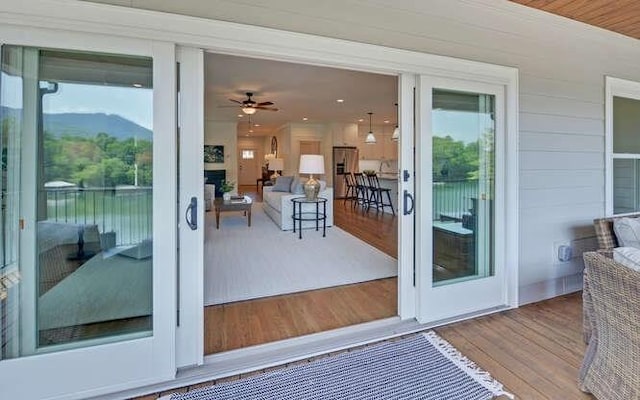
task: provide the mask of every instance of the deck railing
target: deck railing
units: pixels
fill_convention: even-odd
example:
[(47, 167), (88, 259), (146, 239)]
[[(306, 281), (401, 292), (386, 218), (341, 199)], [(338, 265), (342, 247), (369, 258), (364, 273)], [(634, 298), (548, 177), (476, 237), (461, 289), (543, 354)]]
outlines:
[(462, 220), (463, 214), (469, 213), (472, 206), (472, 199), (478, 197), (478, 180), (463, 180), (461, 181), (442, 181), (433, 183), (433, 220), (451, 219), (458, 221)]
[(152, 187), (111, 187), (109, 188), (85, 188), (45, 189), (47, 208), (47, 220), (55, 222), (90, 225), (97, 225), (100, 233), (114, 232), (116, 246), (135, 244), (152, 237)]

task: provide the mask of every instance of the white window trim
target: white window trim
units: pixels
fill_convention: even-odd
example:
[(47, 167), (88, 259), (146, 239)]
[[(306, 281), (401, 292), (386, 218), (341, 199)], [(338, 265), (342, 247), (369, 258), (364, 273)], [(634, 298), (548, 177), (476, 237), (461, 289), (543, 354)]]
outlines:
[[(605, 79), (605, 216), (614, 216), (614, 195), (613, 163), (614, 159), (633, 159), (640, 160), (640, 154), (626, 153), (613, 153), (613, 97), (621, 97), (640, 100), (640, 82), (627, 80), (606, 76)], [(625, 214), (616, 214), (620, 216)]]

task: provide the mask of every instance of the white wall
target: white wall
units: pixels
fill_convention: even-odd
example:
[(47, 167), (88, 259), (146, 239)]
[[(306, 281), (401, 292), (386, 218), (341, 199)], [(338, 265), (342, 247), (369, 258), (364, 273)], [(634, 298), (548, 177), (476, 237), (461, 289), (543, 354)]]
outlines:
[(230, 181), (237, 182), (237, 123), (205, 121), (205, 145), (223, 145), (225, 162), (223, 164), (217, 163), (204, 163), (205, 170), (218, 169), (226, 169), (226, 180)]
[(154, 2), (150, 0), (132, 0), (128, 3), (136, 7), (152, 8), (229, 21), (357, 41), (516, 67), (520, 69), (520, 128), (519, 137), (520, 207), (520, 293), (524, 301), (553, 296), (574, 283), (571, 276), (581, 271), (582, 264), (579, 258), (568, 264), (556, 264), (552, 258), (554, 244), (593, 236), (592, 219), (604, 215), (604, 75), (640, 81), (640, 45), (638, 41), (502, 0), (436, 0), (417, 2), (412, 0), (352, 2), (337, 0), (256, 0), (249, 2), (224, 0), (168, 2)]

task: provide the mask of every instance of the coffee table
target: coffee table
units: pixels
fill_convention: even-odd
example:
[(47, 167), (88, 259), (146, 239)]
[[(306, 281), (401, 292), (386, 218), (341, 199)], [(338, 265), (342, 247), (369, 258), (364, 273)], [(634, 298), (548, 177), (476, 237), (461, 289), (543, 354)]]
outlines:
[(214, 204), (216, 220), (216, 229), (219, 229), (219, 221), (221, 212), (231, 212), (244, 211), (247, 217), (248, 221), (248, 226), (251, 227), (251, 208), (252, 202), (251, 198), (245, 196), (242, 201), (235, 201), (233, 200), (225, 201), (221, 198), (217, 198), (214, 200)]

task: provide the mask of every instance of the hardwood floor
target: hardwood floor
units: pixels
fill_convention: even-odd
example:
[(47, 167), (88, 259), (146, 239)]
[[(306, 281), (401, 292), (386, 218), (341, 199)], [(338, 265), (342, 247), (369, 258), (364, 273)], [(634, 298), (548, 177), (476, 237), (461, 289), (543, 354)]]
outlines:
[[(205, 355), (337, 328), (372, 321), (397, 315), (397, 278), (390, 278), (354, 284), (266, 298), (205, 307)], [(382, 214), (376, 215), (375, 211), (364, 213), (339, 200), (334, 204), (334, 217), (336, 225), (392, 256), (397, 258), (397, 221), (390, 215)], [(261, 195), (251, 186), (239, 186), (239, 192), (252, 197), (256, 201), (261, 201)]]
[[(517, 399), (545, 400), (588, 399), (596, 399), (592, 396), (581, 392), (577, 387), (578, 370), (586, 347), (582, 340), (582, 308), (581, 293), (575, 293), (492, 315), (461, 322), (437, 328), (436, 332), (448, 341), (466, 356), (504, 385), (506, 390), (514, 394)], [(200, 387), (244, 377), (244, 375), (207, 382), (162, 393), (185, 392)], [(157, 399), (160, 394), (154, 394), (139, 398), (147, 400)]]
[(376, 248), (397, 259), (398, 241), (398, 221), (397, 217), (390, 214), (379, 212), (375, 210), (364, 211), (361, 207), (353, 207), (351, 202), (339, 199), (334, 201), (334, 224), (349, 233), (355, 236)]
[(205, 307), (205, 355), (289, 338), (390, 317), (397, 315), (397, 278), (388, 278), (373, 281), (252, 300)]

